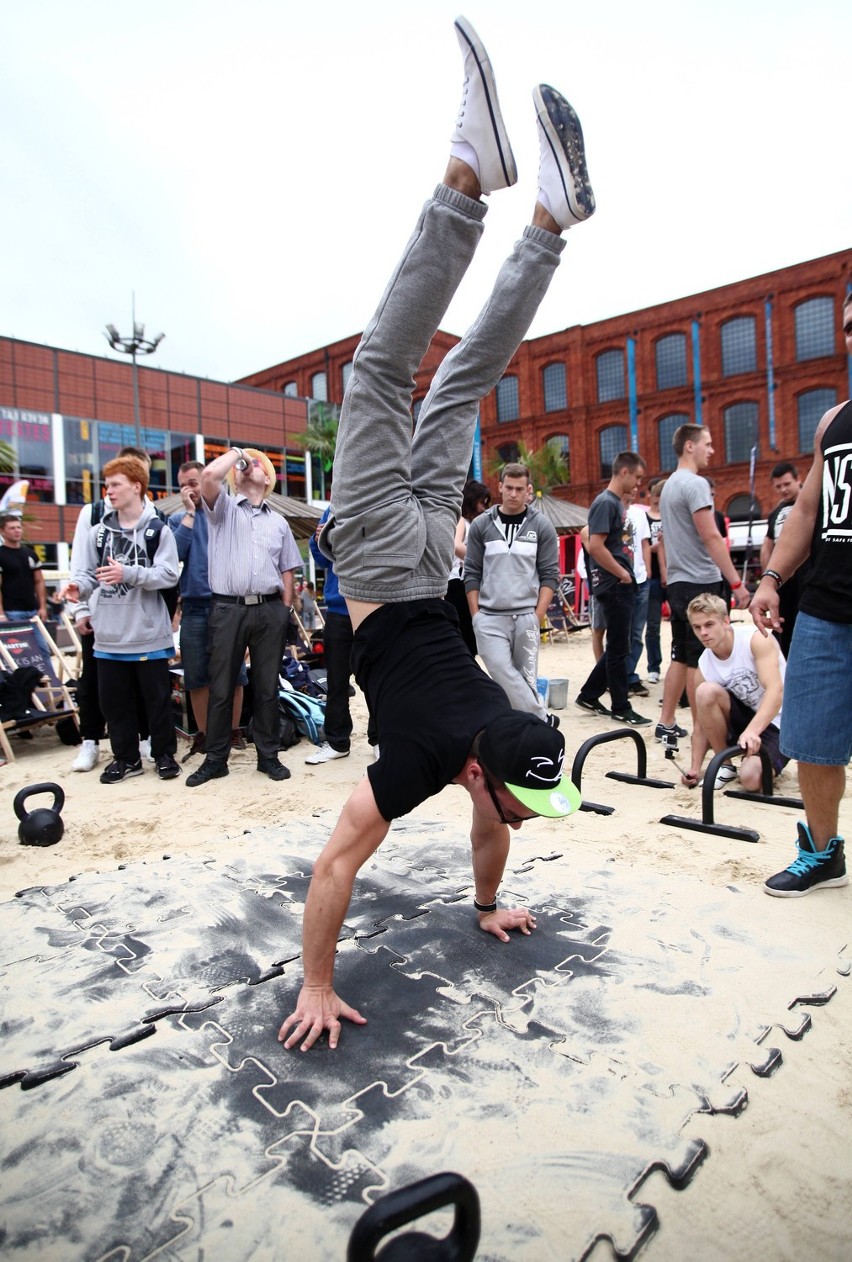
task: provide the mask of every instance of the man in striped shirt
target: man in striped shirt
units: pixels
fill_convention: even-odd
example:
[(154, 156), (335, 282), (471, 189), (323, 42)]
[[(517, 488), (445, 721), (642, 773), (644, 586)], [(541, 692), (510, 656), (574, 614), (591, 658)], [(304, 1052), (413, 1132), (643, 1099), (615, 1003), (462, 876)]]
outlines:
[[(210, 620), (210, 678), (205, 761), (185, 782), (192, 788), (229, 774), (227, 763), (231, 742), (233, 695), (247, 648), (251, 659), (252, 717), (258, 769), (277, 782), (289, 778), (290, 772), (279, 760), (278, 676), (294, 589), (293, 572), (302, 562), (288, 523), (265, 502), (277, 479), (271, 461), (261, 451), (234, 447), (208, 464), (201, 474), (202, 503), (209, 529), (209, 578), (212, 597)], [(229, 495), (224, 485), (227, 478), (234, 493)]]

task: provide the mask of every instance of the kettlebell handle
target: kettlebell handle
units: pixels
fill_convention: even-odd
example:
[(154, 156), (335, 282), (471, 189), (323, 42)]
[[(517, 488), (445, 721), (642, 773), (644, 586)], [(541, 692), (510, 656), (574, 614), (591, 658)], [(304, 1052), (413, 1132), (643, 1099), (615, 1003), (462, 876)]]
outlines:
[(42, 793), (52, 793), (54, 797), (53, 805), (49, 808), (58, 814), (62, 810), (65, 800), (64, 790), (57, 784), (50, 782), (45, 782), (20, 789), (13, 801), (13, 808), (18, 819), (22, 822), (27, 818), (28, 813), (24, 807), (24, 803), (32, 796)]
[[(458, 1173), (444, 1172), (426, 1178), (389, 1194), (375, 1202), (355, 1224), (348, 1243), (347, 1262), (370, 1262), (395, 1259), (428, 1259), (435, 1262), (469, 1262), (475, 1256), (480, 1234), (480, 1213), (479, 1198), (474, 1185)], [(384, 1236), (431, 1212), (451, 1205), (455, 1208), (454, 1224), (448, 1236), (439, 1239), (420, 1233), (411, 1233), (397, 1237), (377, 1254), (376, 1250)]]

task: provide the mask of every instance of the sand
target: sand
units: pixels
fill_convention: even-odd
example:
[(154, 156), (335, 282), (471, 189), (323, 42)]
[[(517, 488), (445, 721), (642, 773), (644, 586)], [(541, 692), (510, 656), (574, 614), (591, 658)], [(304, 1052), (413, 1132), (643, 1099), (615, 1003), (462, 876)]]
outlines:
[[(654, 1262), (672, 1259), (848, 1258), (852, 1253), (847, 1196), (852, 1174), (852, 1000), (848, 975), (852, 886), (790, 901), (766, 898), (761, 882), (792, 859), (797, 811), (742, 802), (716, 795), (716, 820), (758, 829), (758, 844), (666, 827), (658, 822), (665, 812), (700, 817), (700, 795), (682, 787), (653, 791), (606, 779), (605, 770), (635, 770), (633, 747), (621, 741), (596, 749), (584, 767), (583, 797), (615, 806), (612, 816), (580, 812), (567, 821), (538, 821), (512, 836), (512, 861), (555, 852), (575, 858), (578, 883), (607, 871), (633, 875), (638, 893), (677, 878), (678, 897), (694, 901), (696, 919), (709, 899), (736, 891), (740, 911), (756, 931), (813, 957), (813, 971), (838, 988), (832, 1001), (812, 1010), (813, 1028), (798, 1042), (784, 1039), (783, 1064), (771, 1078), (759, 1079), (740, 1064), (726, 1085), (746, 1088), (750, 1105), (740, 1116), (693, 1117), (685, 1128), (708, 1141), (710, 1154), (685, 1192), (674, 1191), (660, 1173), (643, 1186), (642, 1198), (656, 1204), (662, 1224), (641, 1254)], [(97, 773), (75, 774), (69, 770), (75, 751), (61, 745), (50, 728), (41, 729), (30, 742), (15, 741), (17, 761), (0, 769), (6, 791), (0, 847), (0, 900), (31, 886), (58, 884), (81, 872), (112, 871), (119, 864), (163, 856), (218, 856), (229, 860), (253, 854), (256, 830), (308, 821), (329, 832), (343, 801), (368, 764), (365, 708), (360, 693), (353, 703), (355, 739), (351, 756), (319, 767), (304, 765), (312, 747), (304, 741), (281, 756), (293, 773), (288, 783), (274, 784), (254, 771), (254, 749), (232, 755), (230, 776), (190, 791), (184, 779), (199, 759), (186, 763), (180, 780), (162, 783), (148, 764), (145, 775), (114, 787), (99, 784)], [(569, 680), (568, 706), (561, 713), (570, 760), (586, 737), (608, 729), (606, 721), (581, 713), (571, 702), (592, 664), (589, 632), (583, 631), (562, 642), (541, 646), (540, 675)], [(49, 849), (20, 846), (11, 796), (23, 786), (54, 779), (66, 790), (64, 840)], [(465, 848), (467, 835), (465, 794), (452, 785), (406, 820), (413, 842), (428, 842), (427, 822), (436, 821)], [(770, 1003), (787, 1004), (794, 981), (777, 968), (765, 970)], [(660, 747), (646, 734), (649, 776), (678, 780)], [(635, 707), (656, 722), (663, 685), (656, 685)], [(852, 837), (852, 789), (841, 806), (841, 831)], [(798, 796), (795, 765), (780, 778), (778, 792)], [(600, 1245), (594, 1258), (612, 1256)]]

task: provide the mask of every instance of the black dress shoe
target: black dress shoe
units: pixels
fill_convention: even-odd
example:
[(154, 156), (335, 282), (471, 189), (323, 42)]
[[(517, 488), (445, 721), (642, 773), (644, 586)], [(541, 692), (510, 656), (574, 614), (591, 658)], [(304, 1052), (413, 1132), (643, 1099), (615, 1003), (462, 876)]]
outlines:
[(219, 764), (205, 759), (199, 768), (187, 778), (186, 783), (188, 787), (196, 787), (204, 784), (213, 779), (227, 776), (229, 772), (227, 764)]
[(275, 781), (282, 781), (290, 778), (291, 773), (287, 767), (280, 763), (277, 759), (272, 758), (270, 759), (258, 760), (257, 766), (257, 770), (265, 774), (271, 779)]

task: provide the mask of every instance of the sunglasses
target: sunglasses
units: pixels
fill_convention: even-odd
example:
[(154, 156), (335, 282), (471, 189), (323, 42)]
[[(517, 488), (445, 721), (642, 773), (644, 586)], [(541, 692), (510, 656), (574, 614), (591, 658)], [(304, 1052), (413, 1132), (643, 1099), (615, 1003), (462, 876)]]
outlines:
[(495, 787), (486, 768), (482, 766), (483, 775), (487, 789), (498, 815), (500, 822), (506, 825), (520, 824), (531, 818), (535, 818), (535, 815), (521, 817), (514, 814), (506, 814), (497, 796)]

